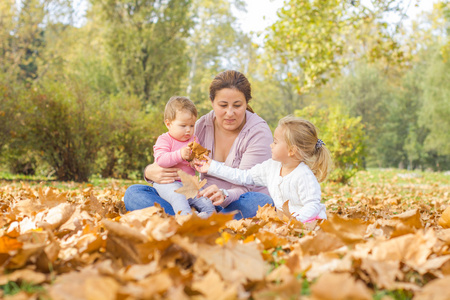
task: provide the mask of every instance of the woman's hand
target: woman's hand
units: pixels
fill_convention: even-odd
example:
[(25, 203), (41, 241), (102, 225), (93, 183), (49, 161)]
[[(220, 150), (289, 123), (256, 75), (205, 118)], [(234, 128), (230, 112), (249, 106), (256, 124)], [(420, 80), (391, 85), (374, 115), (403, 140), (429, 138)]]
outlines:
[(212, 159), (210, 157), (206, 156), (203, 157), (207, 160), (204, 160), (194, 159), (194, 165), (196, 170), (201, 173), (207, 173), (211, 164)]
[(145, 169), (144, 174), (145, 178), (149, 179), (150, 180), (159, 184), (163, 184), (172, 183), (176, 180), (180, 180), (178, 174), (177, 175), (178, 168), (163, 168), (158, 165), (155, 163), (148, 165)]
[(224, 202), (225, 198), (225, 197), (223, 193), (217, 186), (218, 185), (211, 185), (200, 191), (199, 194), (200, 197), (206, 197), (210, 199), (215, 206), (221, 205)]

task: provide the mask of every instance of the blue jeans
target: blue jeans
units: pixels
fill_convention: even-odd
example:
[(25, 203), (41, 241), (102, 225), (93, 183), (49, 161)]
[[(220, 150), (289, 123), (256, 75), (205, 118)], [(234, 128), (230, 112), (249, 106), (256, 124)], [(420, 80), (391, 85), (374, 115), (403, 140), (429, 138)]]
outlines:
[[(157, 202), (168, 215), (176, 215), (170, 203), (160, 197), (156, 190), (152, 186), (137, 184), (129, 187), (126, 191), (124, 197), (125, 206), (128, 211), (131, 211), (146, 208), (152, 206)], [(266, 204), (274, 205), (273, 200), (266, 194), (255, 192), (248, 192), (241, 195), (240, 198), (230, 204), (226, 207), (216, 206), (217, 212), (225, 213), (238, 212), (234, 215), (234, 219), (238, 220), (244, 218), (250, 218), (255, 216), (259, 206), (263, 206)]]

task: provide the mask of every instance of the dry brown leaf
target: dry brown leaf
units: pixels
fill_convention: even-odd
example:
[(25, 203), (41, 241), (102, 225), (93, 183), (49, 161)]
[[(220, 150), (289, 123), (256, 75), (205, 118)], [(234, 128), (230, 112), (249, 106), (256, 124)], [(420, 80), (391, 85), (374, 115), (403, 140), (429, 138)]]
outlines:
[(303, 253), (311, 255), (317, 255), (322, 252), (332, 251), (341, 247), (345, 245), (338, 237), (333, 234), (328, 233), (323, 231), (319, 231), (315, 236), (306, 236), (298, 241)]
[(325, 252), (315, 256), (304, 256), (300, 263), (301, 271), (306, 272), (306, 276), (310, 281), (325, 274), (331, 272), (350, 272), (352, 269), (352, 258), (348, 255), (342, 257), (342, 254), (331, 252)]
[(409, 226), (419, 229), (423, 228), (423, 226), (420, 213), (418, 209), (414, 209), (405, 212), (401, 214), (396, 215), (392, 217), (392, 220), (399, 220), (406, 225)]
[(119, 284), (112, 278), (99, 275), (97, 271), (92, 269), (86, 269), (80, 272), (72, 272), (59, 276), (55, 283), (49, 287), (49, 294), (51, 299), (58, 300), (94, 299), (103, 300), (116, 299), (116, 296), (119, 289)]
[(367, 272), (371, 279), (371, 282), (373, 282), (378, 286), (376, 287), (392, 290), (396, 289), (396, 279), (403, 279), (403, 274), (400, 270), (400, 261), (376, 261), (369, 259), (362, 259), (361, 269)]
[(355, 300), (359, 299), (364, 300), (371, 300), (372, 296), (370, 290), (364, 285), (362, 281), (356, 280), (348, 273), (326, 273), (320, 277), (316, 283), (312, 285), (311, 289), (312, 299), (317, 300), (327, 300), (331, 299), (336, 300), (346, 300), (351, 299)]
[(39, 201), (42, 205), (44, 205), (49, 208), (58, 205), (67, 201), (67, 196), (68, 192), (64, 192), (58, 193), (58, 189), (50, 187), (47, 187), (43, 189), (40, 188), (38, 189)]
[(255, 244), (251, 243), (245, 244), (236, 243), (236, 244), (229, 243), (223, 246), (211, 246), (203, 244), (198, 244), (198, 257), (204, 260), (210, 265), (214, 266), (216, 270), (220, 273), (223, 279), (232, 282), (237, 282), (244, 283), (248, 280), (253, 281), (257, 281), (262, 280), (267, 272), (269, 266), (264, 261)]
[(439, 219), (438, 224), (444, 228), (450, 228), (450, 206), (448, 206), (444, 211)]
[(369, 223), (359, 219), (345, 219), (338, 216), (334, 214), (330, 214), (327, 220), (320, 225), (320, 226), (324, 231), (335, 234), (337, 236), (342, 239), (342, 241), (346, 243), (350, 243), (359, 242), (363, 240)]
[(193, 141), (188, 144), (188, 145), (191, 149), (192, 150), (190, 158), (189, 157), (188, 161), (192, 161), (194, 159), (198, 159), (200, 160), (205, 159), (204, 157), (209, 155), (211, 151), (206, 149), (195, 141)]
[(103, 218), (102, 222), (105, 227), (109, 232), (110, 233), (122, 238), (131, 242), (144, 242), (148, 241), (148, 237), (139, 231), (135, 229), (121, 224), (117, 222), (111, 221)]
[(276, 210), (278, 215), (281, 220), (283, 220), (283, 217), (286, 217), (288, 221), (289, 220), (292, 218), (292, 215), (289, 209), (289, 200), (288, 200), (284, 202), (281, 209), (278, 209)]
[(178, 174), (179, 176), (183, 185), (182, 187), (174, 191), (176, 192), (185, 195), (186, 199), (194, 198), (198, 193), (201, 188), (206, 184), (207, 180), (203, 179), (200, 183), (198, 177), (194, 175), (190, 175), (185, 172), (179, 169)]
[(152, 274), (154, 274), (158, 271), (160, 271), (155, 260), (153, 262), (146, 264), (142, 265), (138, 265), (140, 264), (130, 266), (125, 272), (126, 273), (122, 276), (122, 280), (133, 280), (137, 281), (142, 280)]
[(372, 249), (372, 258), (379, 261), (385, 261), (389, 260), (394, 261), (401, 261), (406, 263), (413, 267), (418, 267), (426, 262), (427, 258), (432, 252), (432, 246), (436, 243), (437, 239), (433, 231), (429, 231), (425, 233), (419, 231), (415, 234), (411, 234), (405, 235), (377, 243)]
[(427, 284), (422, 290), (418, 292), (416, 296), (412, 299), (417, 300), (446, 300), (450, 299), (450, 275), (442, 278), (436, 279)]
[(194, 281), (192, 285), (193, 290), (197, 291), (203, 294), (206, 299), (217, 300), (237, 299), (237, 290), (235, 286), (228, 284), (222, 280), (218, 273), (214, 269), (210, 269), (205, 276)]
[(49, 224), (51, 229), (54, 230), (61, 226), (62, 225), (67, 221), (68, 221), (74, 212), (76, 207), (68, 203), (62, 203), (57, 206), (50, 209), (48, 213), (44, 219), (44, 223), (45, 222)]
[(37, 284), (41, 284), (47, 280), (47, 276), (45, 274), (28, 269), (20, 269), (22, 270), (17, 270), (11, 273), (7, 274), (0, 275), (0, 285), (4, 285), (11, 281), (15, 282), (20, 280), (21, 281), (25, 281), (29, 283)]

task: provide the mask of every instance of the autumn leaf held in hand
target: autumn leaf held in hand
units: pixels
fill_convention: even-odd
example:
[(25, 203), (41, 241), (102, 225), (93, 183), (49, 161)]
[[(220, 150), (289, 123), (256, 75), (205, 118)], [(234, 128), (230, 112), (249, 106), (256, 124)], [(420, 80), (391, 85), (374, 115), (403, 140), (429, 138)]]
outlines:
[(191, 148), (192, 152), (189, 160), (187, 161), (191, 161), (194, 159), (204, 159), (204, 156), (208, 156), (210, 154), (210, 150), (208, 150), (199, 144), (195, 141), (193, 141), (188, 144), (188, 146)]

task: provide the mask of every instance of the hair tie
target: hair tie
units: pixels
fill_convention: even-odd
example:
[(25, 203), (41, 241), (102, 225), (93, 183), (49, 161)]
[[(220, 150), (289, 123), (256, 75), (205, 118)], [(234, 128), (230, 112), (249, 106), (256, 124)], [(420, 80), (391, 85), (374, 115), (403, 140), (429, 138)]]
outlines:
[(320, 139), (318, 139), (315, 146), (315, 150), (316, 150), (320, 149), (323, 145), (327, 145)]

